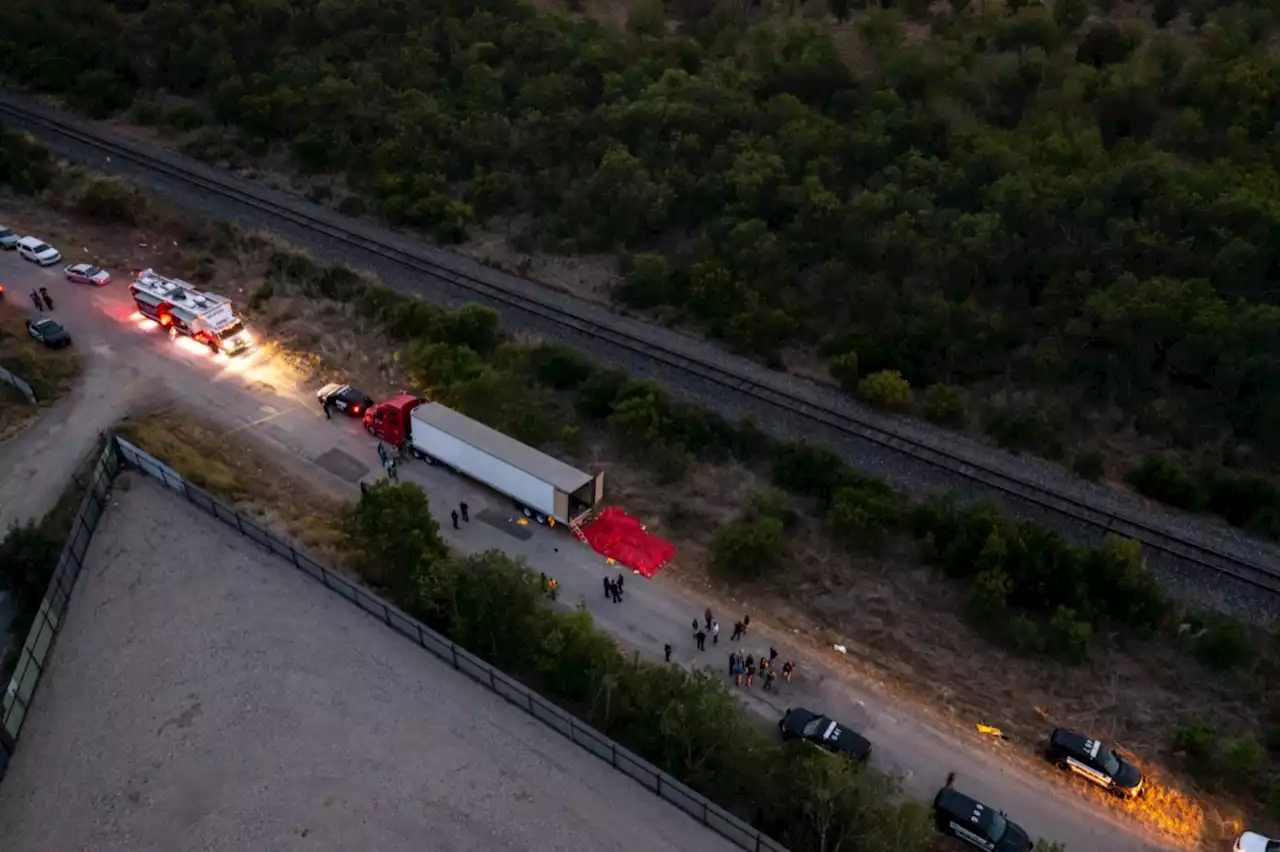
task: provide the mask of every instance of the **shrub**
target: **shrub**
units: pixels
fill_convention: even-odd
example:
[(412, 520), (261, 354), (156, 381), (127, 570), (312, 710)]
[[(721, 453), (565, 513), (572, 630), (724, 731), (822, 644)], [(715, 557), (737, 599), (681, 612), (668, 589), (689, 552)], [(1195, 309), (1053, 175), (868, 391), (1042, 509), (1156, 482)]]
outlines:
[(1187, 473), (1170, 460), (1159, 456), (1149, 455), (1127, 477), (1129, 483), (1141, 493), (1156, 500), (1178, 508), (1192, 510), (1199, 508), (1203, 503), (1203, 496)]
[(1199, 717), (1193, 717), (1189, 722), (1175, 729), (1172, 739), (1172, 749), (1202, 764), (1210, 762), (1215, 757), (1216, 735), (1214, 727), (1207, 721)]
[(627, 264), (629, 269), (617, 295), (620, 301), (638, 308), (651, 308), (673, 303), (677, 299), (672, 287), (672, 271), (665, 257), (655, 254), (639, 254), (630, 257)]
[(1254, 649), (1245, 629), (1238, 621), (1221, 617), (1212, 620), (1201, 637), (1197, 639), (1195, 645), (1195, 652), (1199, 660), (1208, 667), (1220, 671), (1228, 670), (1243, 664), (1252, 658)]
[(754, 580), (774, 574), (779, 567), (785, 547), (784, 523), (776, 517), (763, 516), (753, 521), (730, 524), (720, 528), (713, 538), (710, 545), (713, 571), (725, 578)]
[(131, 225), (138, 225), (146, 213), (147, 205), (146, 199), (136, 190), (115, 179), (109, 178), (95, 178), (85, 188), (76, 203), (76, 208), (79, 213), (96, 222)]
[(1262, 768), (1266, 756), (1263, 748), (1251, 732), (1240, 737), (1225, 740), (1220, 746), (1220, 757), (1222, 765), (1236, 784), (1245, 783)]
[(613, 412), (615, 401), (623, 388), (630, 380), (626, 373), (617, 369), (595, 370), (578, 387), (577, 406), (580, 412), (589, 417), (597, 419), (605, 419)]
[(1064, 450), (1059, 430), (1050, 412), (1044, 409), (1008, 409), (997, 413), (986, 423), (985, 431), (1002, 447), (1016, 452), (1025, 451), (1038, 452), (1050, 458), (1060, 458)]
[(24, 525), (12, 527), (0, 542), (0, 590), (13, 594), (13, 602), (17, 610), (24, 611), (37, 604), (42, 598), (56, 567), (64, 541), (45, 525), (29, 522)]
[(767, 489), (752, 495), (750, 504), (751, 510), (756, 517), (769, 517), (777, 519), (782, 523), (784, 531), (790, 531), (798, 520), (798, 514), (792, 504), (791, 499), (786, 493), (775, 489)]
[(532, 352), (531, 363), (536, 379), (541, 383), (557, 390), (571, 389), (580, 386), (593, 372), (595, 368), (591, 360), (581, 352), (560, 345), (541, 345)]
[(1084, 662), (1088, 657), (1089, 643), (1092, 637), (1092, 626), (1088, 621), (1080, 618), (1074, 610), (1060, 606), (1050, 619), (1045, 634), (1045, 648), (1047, 652), (1065, 662), (1075, 664)]
[(852, 486), (841, 486), (835, 490), (825, 518), (828, 527), (835, 537), (849, 543), (865, 546), (875, 546), (880, 544), (887, 533), (896, 525), (899, 515), (897, 497), (891, 490)]
[(964, 392), (956, 386), (945, 384), (935, 384), (926, 388), (924, 396), (924, 413), (926, 418), (934, 423), (952, 428), (963, 428), (967, 421), (967, 405)]
[(1004, 630), (1006, 642), (1015, 650), (1021, 653), (1031, 655), (1043, 653), (1044, 649), (1044, 641), (1040, 626), (1024, 613), (1020, 613), (1008, 621)]
[(845, 391), (851, 393), (857, 389), (859, 374), (859, 366), (857, 353), (853, 351), (848, 351), (832, 359), (829, 366), (830, 374)]
[(490, 357), (504, 338), (499, 315), (494, 309), (475, 304), (466, 304), (455, 312), (437, 313), (438, 338), (454, 346), (465, 346), (483, 357)]
[(1089, 481), (1099, 481), (1105, 474), (1105, 460), (1101, 453), (1090, 451), (1079, 454), (1074, 461), (1073, 468), (1080, 477)]
[(908, 381), (896, 370), (882, 370), (864, 377), (858, 384), (858, 392), (861, 397), (872, 405), (889, 410), (901, 410), (910, 406), (913, 398), (912, 390)]
[(846, 470), (842, 459), (829, 447), (803, 442), (793, 442), (780, 445), (775, 454), (772, 476), (775, 485), (792, 492), (825, 500), (830, 500), (835, 489), (845, 478)]
[(19, 195), (34, 195), (49, 187), (55, 174), (54, 165), (47, 151), (32, 140), (28, 135), (9, 131), (0, 126), (0, 185), (7, 186)]
[(1007, 609), (1009, 594), (1012, 588), (1012, 582), (1006, 573), (998, 568), (990, 568), (977, 574), (971, 582), (966, 602), (966, 612), (976, 623), (985, 627), (992, 625), (1003, 616)]

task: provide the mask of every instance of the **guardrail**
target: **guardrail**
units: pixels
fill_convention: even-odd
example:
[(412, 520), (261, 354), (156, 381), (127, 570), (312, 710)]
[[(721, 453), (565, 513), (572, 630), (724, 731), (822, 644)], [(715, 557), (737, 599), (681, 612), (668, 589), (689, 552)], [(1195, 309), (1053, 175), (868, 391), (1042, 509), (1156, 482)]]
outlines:
[(0, 703), (0, 780), (4, 776), (13, 750), (31, 706), (32, 699), (44, 671), (44, 666), (67, 611), (74, 585), (82, 569), (82, 561), (105, 508), (111, 484), (120, 469), (121, 460), (114, 440), (109, 438), (93, 470), (91, 480), (73, 521), (71, 531), (19, 656), (18, 662)]
[[(242, 515), (144, 451), (119, 437), (112, 437), (96, 468), (94, 477), (36, 623), (24, 648), (18, 671), (25, 673), (21, 679), (16, 675), (14, 713), (5, 705), (5, 731), (12, 714), (15, 720), (9, 749), (16, 741), (61, 620), (90, 539), (101, 516), (111, 481), (123, 466), (131, 467), (158, 481), (277, 556), (400, 634), (535, 718), (741, 848), (755, 852), (789, 852), (786, 848), (545, 698), (361, 587), (316, 561)], [(5, 749), (0, 746), (0, 778), (3, 774)]]

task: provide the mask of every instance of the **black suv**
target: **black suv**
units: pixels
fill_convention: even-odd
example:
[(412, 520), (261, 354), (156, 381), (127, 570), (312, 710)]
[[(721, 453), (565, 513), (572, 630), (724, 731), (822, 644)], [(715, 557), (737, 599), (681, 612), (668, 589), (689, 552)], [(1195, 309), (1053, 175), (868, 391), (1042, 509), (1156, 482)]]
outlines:
[(1143, 789), (1143, 776), (1137, 768), (1120, 757), (1111, 749), (1099, 741), (1064, 728), (1057, 728), (1050, 734), (1045, 755), (1059, 769), (1065, 772), (1073, 772), (1102, 787), (1120, 798), (1128, 798), (1140, 795)]
[(357, 418), (362, 417), (365, 411), (374, 405), (374, 400), (367, 394), (349, 385), (329, 384), (320, 389), (317, 393), (317, 397), (323, 408), (338, 411)]
[(1005, 817), (1002, 812), (995, 810), (956, 790), (951, 785), (954, 778), (948, 777), (947, 784), (935, 796), (933, 807), (936, 828), (941, 832), (955, 837), (971, 845), (989, 852), (1030, 852), (1034, 845), (1025, 830)]
[(784, 740), (799, 739), (834, 754), (844, 754), (864, 762), (870, 755), (872, 746), (866, 738), (847, 727), (829, 718), (801, 708), (788, 709), (779, 722), (779, 730)]

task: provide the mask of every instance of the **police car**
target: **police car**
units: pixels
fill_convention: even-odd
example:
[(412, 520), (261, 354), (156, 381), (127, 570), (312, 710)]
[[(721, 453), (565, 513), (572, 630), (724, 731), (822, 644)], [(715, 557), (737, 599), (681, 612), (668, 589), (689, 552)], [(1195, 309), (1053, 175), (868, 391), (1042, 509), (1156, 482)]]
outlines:
[(872, 747), (867, 739), (847, 727), (829, 718), (801, 708), (788, 709), (779, 722), (780, 732), (784, 740), (798, 739), (835, 754), (844, 754), (861, 761), (869, 757)]
[(317, 391), (317, 397), (323, 407), (341, 412), (353, 417), (362, 417), (365, 411), (374, 404), (374, 400), (367, 394), (349, 385), (329, 384)]
[(936, 795), (933, 804), (936, 829), (987, 852), (1029, 852), (1035, 847), (1025, 830), (1011, 821), (1003, 814), (954, 789), (952, 785), (954, 778), (954, 773), (947, 778), (947, 783)]
[(1140, 770), (1120, 757), (1100, 741), (1063, 728), (1057, 728), (1050, 735), (1045, 755), (1059, 769), (1065, 772), (1073, 772), (1102, 787), (1120, 798), (1128, 798), (1140, 795), (1143, 788), (1143, 778)]

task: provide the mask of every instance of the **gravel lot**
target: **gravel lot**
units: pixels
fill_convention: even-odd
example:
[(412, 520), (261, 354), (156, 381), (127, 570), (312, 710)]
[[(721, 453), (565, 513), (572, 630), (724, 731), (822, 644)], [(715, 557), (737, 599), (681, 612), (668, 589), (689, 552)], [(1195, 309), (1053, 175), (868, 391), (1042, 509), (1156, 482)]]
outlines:
[[(1180, 514), (1106, 486), (1088, 483), (1052, 464), (1014, 455), (924, 423), (864, 409), (843, 394), (789, 375), (774, 372), (687, 335), (637, 321), (504, 273), (368, 221), (357, 222), (331, 211), (249, 181), (239, 182), (246, 190), (306, 211), (329, 222), (370, 235), (453, 268), (519, 292), (529, 300), (568, 309), (593, 322), (640, 335), (679, 352), (710, 361), (759, 382), (844, 412), (851, 412), (916, 439), (947, 448), (981, 465), (1016, 475), (1044, 487), (1228, 553), (1280, 567), (1280, 547), (1252, 539), (1216, 519)], [(793, 412), (785, 411), (617, 348), (532, 315), (494, 304), (509, 329), (568, 344), (592, 355), (599, 362), (623, 367), (635, 377), (658, 379), (678, 396), (697, 402), (733, 419), (752, 414), (765, 430), (782, 437), (820, 441), (836, 447), (851, 464), (913, 492), (953, 489), (963, 496), (994, 500), (1019, 516), (1049, 524), (1077, 541), (1097, 542), (1100, 533), (989, 491), (981, 486), (888, 449), (853, 438)], [(118, 158), (108, 158), (90, 146), (14, 121), (13, 126), (29, 130), (57, 155), (108, 174), (124, 177), (202, 215), (235, 221), (247, 228), (274, 232), (325, 261), (343, 263), (372, 272), (389, 285), (446, 306), (486, 301), (453, 284), (405, 269), (402, 265), (336, 242), (309, 229), (267, 215), (247, 205), (206, 192)], [(1280, 597), (1168, 557), (1153, 556), (1153, 565), (1171, 592), (1198, 605), (1227, 611), (1265, 625), (1280, 617)], [(147, 151), (221, 181), (229, 175), (175, 154), (151, 149)], [(0, 91), (0, 100), (31, 107), (30, 100)], [(94, 123), (76, 119), (79, 124), (101, 131)], [(123, 142), (140, 147), (135, 138)]]
[(68, 618), (0, 796), (5, 852), (325, 849), (330, 850), (633, 850), (723, 852), (737, 848), (316, 584), (148, 480), (127, 472), (117, 482), (115, 498), (91, 546)]

